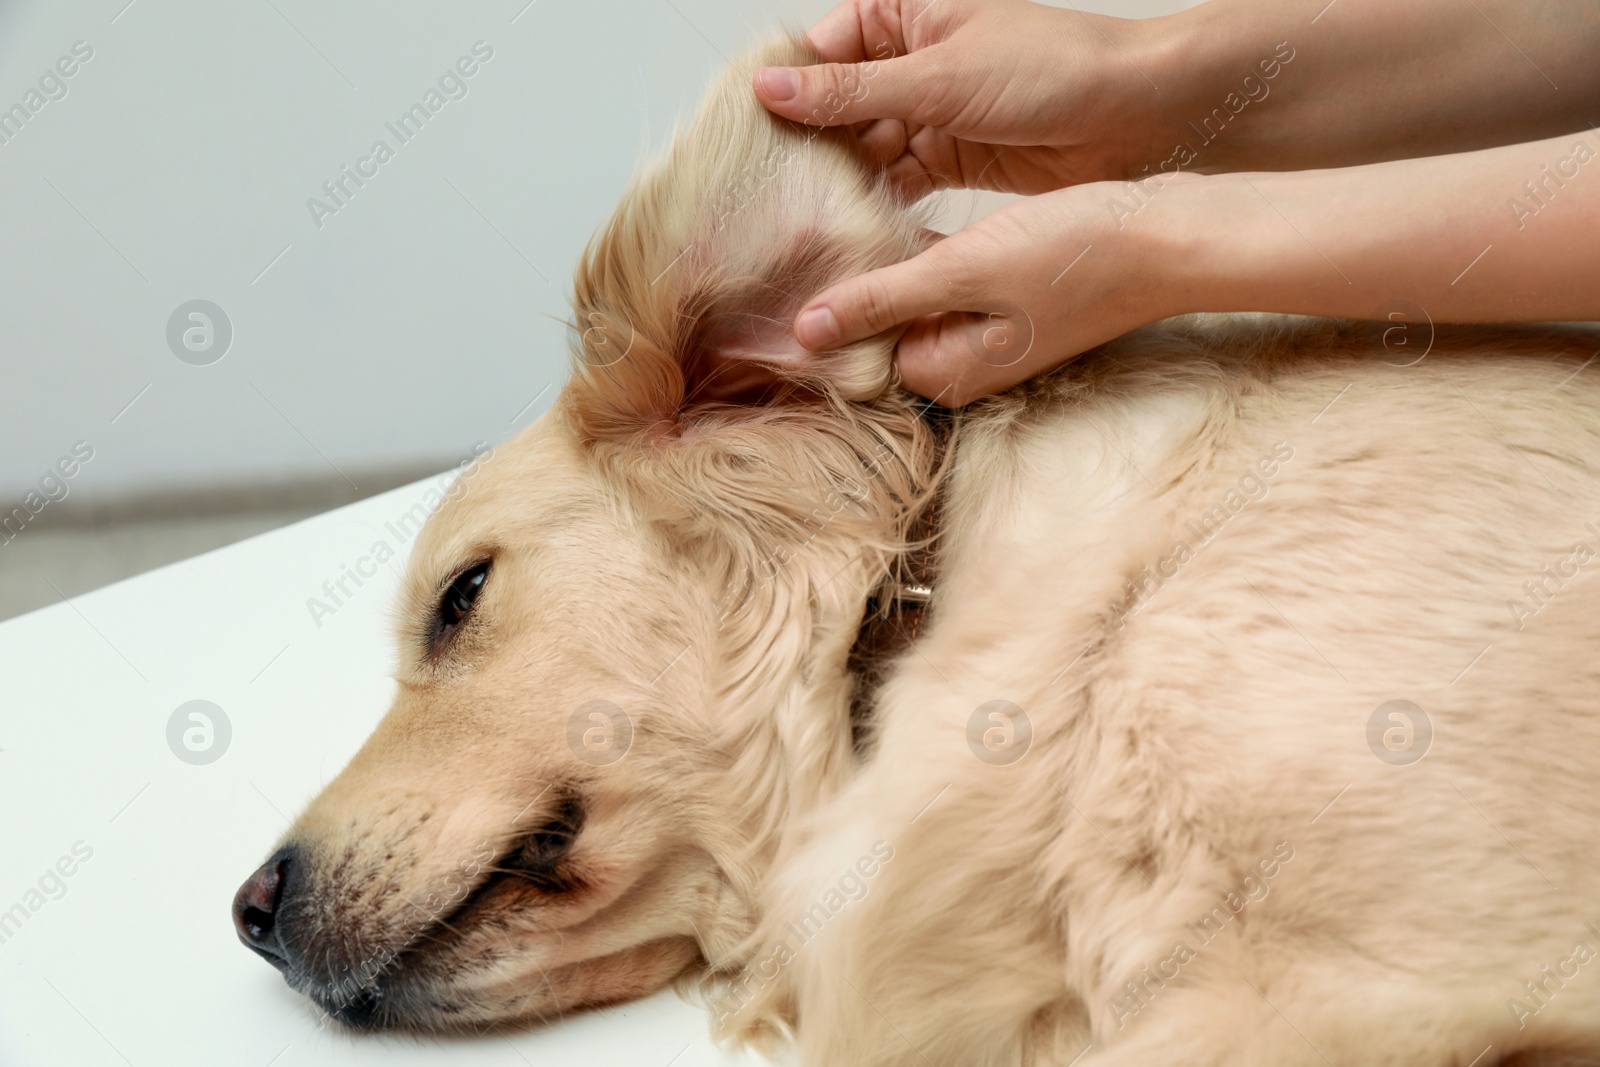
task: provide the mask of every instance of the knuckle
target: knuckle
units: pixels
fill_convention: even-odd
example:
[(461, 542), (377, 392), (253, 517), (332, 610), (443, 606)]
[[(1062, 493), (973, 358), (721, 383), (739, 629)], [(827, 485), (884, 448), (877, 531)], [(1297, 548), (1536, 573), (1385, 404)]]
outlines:
[(971, 79), (961, 79), (959, 69), (952, 68), (945, 50), (936, 44), (907, 56), (901, 67), (902, 76), (913, 81), (917, 89), (912, 118), (926, 126), (938, 130), (957, 125), (969, 101), (969, 94), (960, 87)]
[(853, 307), (854, 317), (873, 333), (878, 333), (900, 322), (895, 310), (895, 302), (888, 288), (880, 278), (869, 275), (862, 278), (856, 289)]
[(818, 125), (833, 125), (848, 120), (852, 108), (865, 94), (865, 84), (857, 67), (850, 64), (824, 64), (806, 69), (807, 87), (808, 121)]

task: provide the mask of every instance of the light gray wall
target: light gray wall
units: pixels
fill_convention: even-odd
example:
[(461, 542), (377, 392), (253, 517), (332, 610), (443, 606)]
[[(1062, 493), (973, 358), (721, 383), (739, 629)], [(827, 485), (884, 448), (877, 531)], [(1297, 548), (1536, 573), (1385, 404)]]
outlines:
[[(446, 466), (480, 439), (497, 440), (547, 407), (563, 378), (568, 274), (592, 230), (606, 217), (641, 155), (661, 142), (725, 60), (781, 23), (804, 28), (831, 5), (800, 0), (496, 0), (322, 3), (309, 0), (12, 0), (0, 7), (0, 109), (22, 104), (45, 76), (43, 104), (0, 149), (0, 511), (8, 511), (80, 440), (94, 452), (67, 483), (75, 505), (174, 488), (236, 488), (267, 480), (343, 478), (398, 465)], [(221, 307), (234, 331), (226, 356), (207, 366), (185, 364), (168, 348), (168, 319), (181, 304), (201, 298)], [(480, 41), (494, 53), (408, 144), (386, 129)], [(395, 155), (320, 226), (306, 203), (382, 139)], [(1080, 7), (1143, 16), (1189, 6), (1181, 0), (1108, 1)], [(58, 84), (47, 77), (80, 40), (93, 54)]]

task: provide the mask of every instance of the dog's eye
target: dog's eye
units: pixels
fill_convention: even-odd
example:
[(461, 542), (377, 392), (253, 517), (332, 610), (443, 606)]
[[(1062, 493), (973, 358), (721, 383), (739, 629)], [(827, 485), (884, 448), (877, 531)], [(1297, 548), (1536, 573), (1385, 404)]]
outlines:
[(436, 612), (435, 631), (435, 640), (445, 636), (462, 623), (471, 610), (486, 582), (491, 566), (490, 561), (484, 561), (467, 569), (453, 580), (442, 596)]

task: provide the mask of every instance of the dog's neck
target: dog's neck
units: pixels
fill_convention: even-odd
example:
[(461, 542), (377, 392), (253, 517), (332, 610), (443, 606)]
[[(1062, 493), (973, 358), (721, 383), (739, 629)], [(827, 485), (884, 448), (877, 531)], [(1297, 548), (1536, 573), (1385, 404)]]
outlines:
[(876, 450), (877, 435), (863, 434), (857, 451), (876, 488), (857, 497), (836, 496), (835, 509), (849, 499), (861, 508), (849, 519), (834, 509), (818, 522), (817, 513), (794, 509), (796, 550), (751, 578), (751, 551), (772, 551), (763, 541), (727, 557), (713, 572), (713, 583), (732, 590), (733, 607), (723, 612), (712, 670), (719, 679), (713, 705), (729, 763), (719, 775), (719, 788), (747, 818), (721, 824), (714, 850), (729, 884), (721, 921), (701, 930), (702, 946), (714, 967), (737, 963), (767, 872), (788, 850), (800, 846), (808, 831), (807, 816), (841, 791), (860, 765), (862, 749), (853, 741), (870, 736), (872, 694), (891, 661), (920, 635), (935, 580), (934, 552), (941, 508), (933, 489), (947, 471), (952, 419), (939, 411), (916, 418), (910, 405), (900, 409), (912, 419), (893, 430), (902, 442), (892, 455)]
[(937, 450), (935, 488), (910, 525), (907, 550), (892, 564), (880, 586), (869, 596), (846, 668), (852, 680), (851, 717), (852, 746), (858, 757), (866, 754), (873, 736), (872, 707), (890, 664), (918, 640), (926, 626), (938, 578), (938, 544), (943, 524), (944, 476), (953, 447), (955, 419), (948, 410), (928, 405), (921, 410), (921, 418), (932, 434)]

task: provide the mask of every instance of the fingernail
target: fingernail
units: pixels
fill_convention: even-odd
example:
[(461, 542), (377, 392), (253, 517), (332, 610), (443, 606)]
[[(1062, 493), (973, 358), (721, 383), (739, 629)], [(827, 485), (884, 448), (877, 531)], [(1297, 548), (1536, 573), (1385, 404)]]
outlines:
[(797, 317), (794, 328), (795, 336), (806, 348), (814, 350), (825, 349), (839, 340), (840, 331), (836, 318), (830, 308), (823, 306), (804, 311)]
[(799, 90), (799, 76), (795, 70), (787, 68), (762, 68), (757, 75), (760, 86), (768, 97), (775, 101), (786, 101), (794, 98)]

